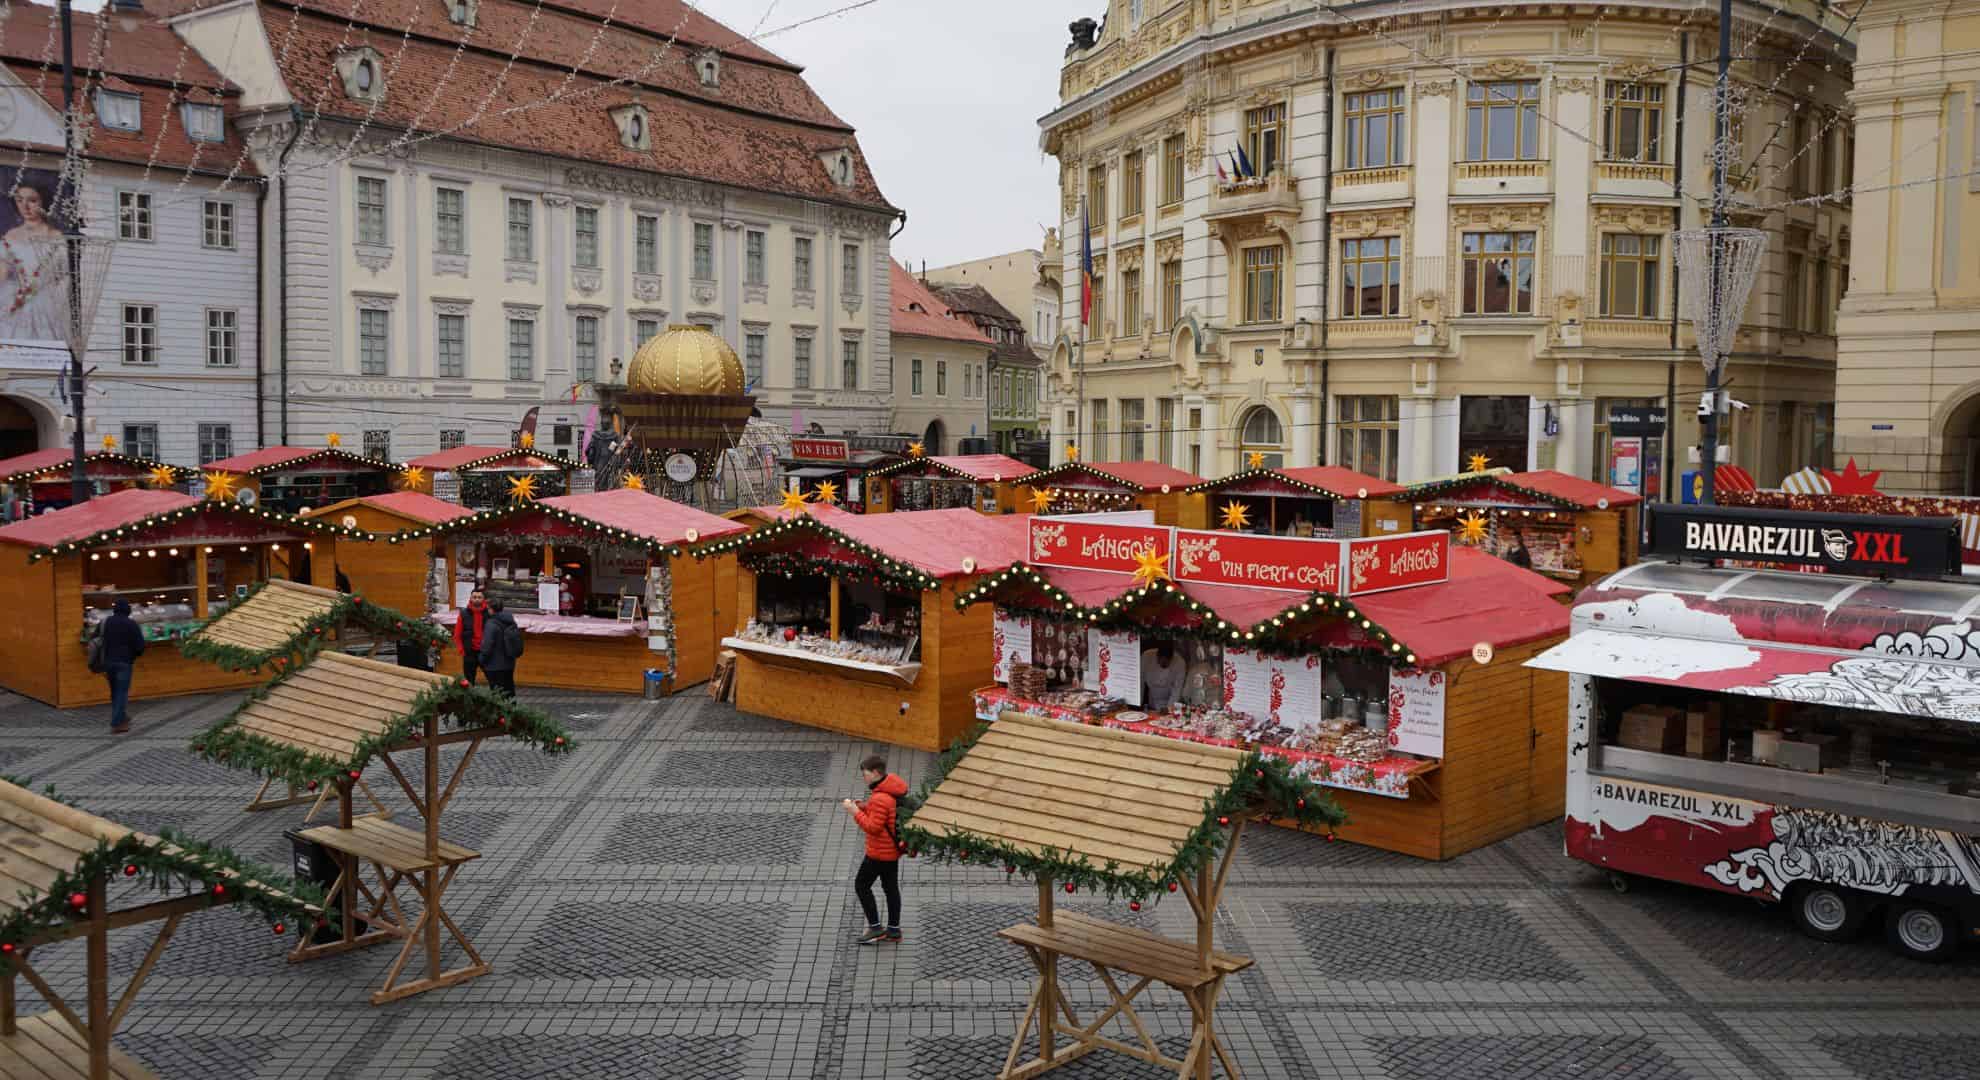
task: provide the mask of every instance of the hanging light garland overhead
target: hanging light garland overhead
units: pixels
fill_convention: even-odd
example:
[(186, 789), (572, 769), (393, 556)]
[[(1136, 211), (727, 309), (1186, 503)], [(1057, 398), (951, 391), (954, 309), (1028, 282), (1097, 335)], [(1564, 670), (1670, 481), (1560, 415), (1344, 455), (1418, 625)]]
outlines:
[(378, 539), (377, 535), (362, 529), (348, 527), (321, 519), (306, 519), (258, 506), (250, 507), (234, 502), (209, 499), (172, 510), (146, 516), (125, 524), (100, 530), (85, 537), (34, 549), (28, 554), (29, 563), (50, 557), (108, 545), (132, 546), (141, 542), (140, 534), (152, 529), (173, 524), (201, 514), (231, 515), (283, 528), (322, 535), (370, 540)]

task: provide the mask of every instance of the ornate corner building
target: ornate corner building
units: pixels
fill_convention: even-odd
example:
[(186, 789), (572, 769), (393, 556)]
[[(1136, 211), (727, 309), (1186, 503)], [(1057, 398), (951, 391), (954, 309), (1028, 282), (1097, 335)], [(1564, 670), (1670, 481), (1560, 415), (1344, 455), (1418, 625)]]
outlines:
[[(1235, 470), (1252, 450), (1284, 464), (1334, 463), (1403, 482), (1458, 472), (1478, 453), (1494, 465), (1572, 472), (1667, 495), (1670, 475), (1688, 470), (1704, 376), (1680, 310), (1670, 232), (1704, 224), (1712, 194), (1714, 7), (1660, 3), (1582, 4), (1289, 5), (1236, 0), (1110, 0), (1103, 25), (1076, 22), (1061, 74), (1060, 107), (1041, 120), (1044, 148), (1060, 161), (1065, 330), (1054, 343), (1048, 379), (1056, 456), (1079, 427), (1087, 458), (1156, 458), (1211, 477)], [(1771, 244), (1730, 365), (1732, 458), (1765, 482), (1828, 456), (1834, 417), (1836, 306), (1849, 272), (1849, 203), (1778, 206), (1849, 183), (1851, 42), (1845, 16), (1813, 0), (1766, 5), (1736, 4), (1731, 187), (1739, 223), (1767, 229)], [(1612, 462), (1609, 410), (1667, 405), (1673, 430)], [(1084, 346), (1084, 410), (1077, 364), (1082, 207), (1088, 208), (1095, 302)]]

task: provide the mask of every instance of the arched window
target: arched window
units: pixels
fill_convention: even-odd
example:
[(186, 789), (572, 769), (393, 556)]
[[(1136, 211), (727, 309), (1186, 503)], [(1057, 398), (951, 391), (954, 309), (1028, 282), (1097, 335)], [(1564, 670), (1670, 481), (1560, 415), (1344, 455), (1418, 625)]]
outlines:
[(1264, 467), (1275, 468), (1284, 465), (1284, 434), (1282, 425), (1274, 412), (1266, 406), (1255, 406), (1244, 414), (1240, 427), (1240, 469), (1249, 468), (1249, 456), (1254, 451), (1263, 454)]

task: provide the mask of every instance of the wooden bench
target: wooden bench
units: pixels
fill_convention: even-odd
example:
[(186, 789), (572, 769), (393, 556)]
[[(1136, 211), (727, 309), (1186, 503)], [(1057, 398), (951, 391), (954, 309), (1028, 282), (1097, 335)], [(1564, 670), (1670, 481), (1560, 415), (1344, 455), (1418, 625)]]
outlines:
[[(90, 1048), (79, 1031), (52, 1011), (19, 1021), (13, 1035), (0, 1037), (0, 1080), (87, 1080), (90, 1076)], [(157, 1074), (112, 1045), (109, 1049), (109, 1076), (114, 1080), (158, 1080)]]

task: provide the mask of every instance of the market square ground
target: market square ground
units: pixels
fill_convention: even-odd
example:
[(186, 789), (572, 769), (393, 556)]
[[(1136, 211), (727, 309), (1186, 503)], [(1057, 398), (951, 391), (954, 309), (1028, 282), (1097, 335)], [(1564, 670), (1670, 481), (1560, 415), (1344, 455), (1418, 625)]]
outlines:
[[(540, 690), (525, 697), (563, 716), (583, 743), (566, 759), (493, 744), (478, 755), (449, 814), (449, 838), (482, 851), (449, 893), (449, 905), (496, 971), (470, 983), (378, 1009), (366, 1001), (392, 956), (384, 949), (291, 967), (266, 927), (227, 910), (187, 920), (120, 1031), (119, 1044), (168, 1078), (679, 1078), (683, 1080), (937, 1080), (994, 1076), (1029, 989), (1029, 967), (994, 931), (1028, 916), (1033, 894), (998, 871), (908, 864), (906, 945), (856, 949), (859, 915), (847, 884), (860, 840), (836, 801), (857, 789), (856, 762), (878, 745), (735, 712), (693, 693), (662, 702)], [(1441, 864), (1277, 830), (1248, 834), (1222, 915), (1219, 945), (1259, 959), (1228, 991), (1219, 1020), (1247, 1078), (1536, 1078), (1916, 1080), (1980, 1077), (1980, 948), (1938, 968), (1895, 959), (1874, 942), (1825, 947), (1797, 937), (1775, 911), (1677, 887), (1614, 896), (1597, 874), (1563, 858), (1558, 822)], [(284, 866), (299, 809), (241, 814), (257, 780), (194, 759), (187, 741), (239, 700), (231, 694), (141, 703), (135, 736), (111, 740), (104, 707), (66, 711), (0, 694), (0, 772), (50, 783), (91, 811), (145, 831), (172, 825)], [(1187, 1012), (1174, 994), (1158, 994), (1148, 1015), (1173, 1053), (1187, 1035)], [(61, 992), (81, 984), (81, 945), (45, 950), (41, 966)], [(1139, 1078), (1156, 1072), (1109, 1056), (1063, 1069), (1066, 1078)], [(1162, 903), (1133, 917), (1177, 935), (1191, 918), (1182, 903)], [(111, 971), (120, 978), (140, 961), (146, 940), (112, 936)], [(1067, 984), (1082, 1013), (1105, 998), (1100, 985)], [(898, 769), (917, 784), (931, 759), (895, 751)], [(382, 797), (404, 806), (394, 784), (373, 784)], [(43, 1007), (23, 984), (24, 1014)]]

